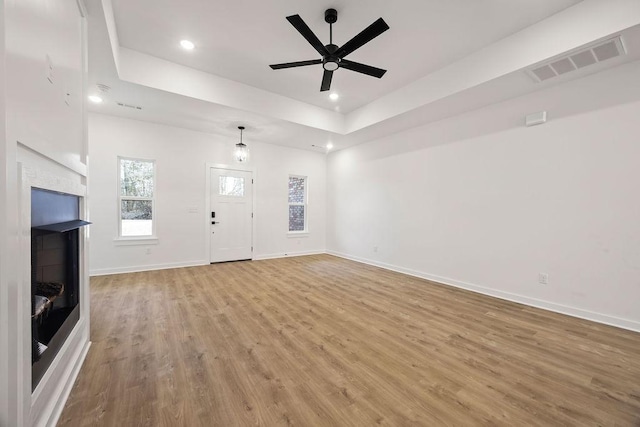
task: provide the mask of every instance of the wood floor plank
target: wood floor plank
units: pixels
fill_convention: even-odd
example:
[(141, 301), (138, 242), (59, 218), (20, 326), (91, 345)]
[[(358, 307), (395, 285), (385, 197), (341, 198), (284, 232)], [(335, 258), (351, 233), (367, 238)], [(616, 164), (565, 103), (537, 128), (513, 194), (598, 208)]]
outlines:
[(59, 426), (334, 426), (485, 425), (640, 426), (640, 334), (477, 294), (327, 255), (319, 255), (261, 261), (228, 263), (188, 268), (96, 277), (91, 279), (91, 337), (93, 344), (60, 419)]

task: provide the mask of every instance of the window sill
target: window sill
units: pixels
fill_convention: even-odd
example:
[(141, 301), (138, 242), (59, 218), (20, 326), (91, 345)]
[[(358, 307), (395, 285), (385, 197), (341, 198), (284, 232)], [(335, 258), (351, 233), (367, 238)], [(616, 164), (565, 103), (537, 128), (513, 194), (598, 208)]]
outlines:
[(124, 246), (145, 245), (154, 245), (158, 244), (159, 240), (158, 238), (153, 236), (147, 237), (122, 237), (114, 239), (114, 245), (119, 246)]
[(311, 234), (307, 231), (294, 231), (292, 232), (287, 232), (287, 237), (290, 238), (304, 238), (309, 237), (309, 234)]

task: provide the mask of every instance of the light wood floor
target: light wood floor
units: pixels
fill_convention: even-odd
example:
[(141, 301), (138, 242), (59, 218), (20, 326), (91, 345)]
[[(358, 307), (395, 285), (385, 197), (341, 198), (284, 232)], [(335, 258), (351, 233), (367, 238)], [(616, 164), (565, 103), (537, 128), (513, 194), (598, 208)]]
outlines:
[(91, 349), (59, 422), (60, 426), (309, 426), (440, 425), (569, 426), (640, 426), (640, 334), (576, 319), (456, 289), (326, 255), (321, 255), (108, 276), (92, 278)]

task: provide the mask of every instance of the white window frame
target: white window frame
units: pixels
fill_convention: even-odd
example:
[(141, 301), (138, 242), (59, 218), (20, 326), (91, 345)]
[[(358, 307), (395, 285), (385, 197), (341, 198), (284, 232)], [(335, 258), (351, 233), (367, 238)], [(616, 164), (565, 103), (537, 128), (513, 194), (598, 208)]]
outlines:
[[(308, 176), (289, 174), (287, 182), (287, 226), (288, 234), (292, 236), (296, 236), (305, 235), (309, 233), (308, 219), (308, 196), (309, 192), (308, 187)], [(303, 203), (295, 203), (289, 202), (288, 196), (289, 180), (292, 178), (304, 179), (304, 199)], [(299, 230), (293, 231), (289, 230), (289, 206), (304, 206), (304, 230)]]
[[(156, 161), (152, 159), (136, 158), (130, 157), (118, 156), (117, 169), (117, 213), (118, 237), (114, 240), (122, 242), (119, 244), (140, 244), (157, 243), (156, 228), (156, 205), (155, 200), (156, 190)], [(153, 197), (123, 196), (121, 189), (121, 173), (123, 160), (144, 162), (153, 164)], [(133, 200), (151, 201), (152, 209), (152, 235), (144, 235), (122, 236), (122, 201)]]

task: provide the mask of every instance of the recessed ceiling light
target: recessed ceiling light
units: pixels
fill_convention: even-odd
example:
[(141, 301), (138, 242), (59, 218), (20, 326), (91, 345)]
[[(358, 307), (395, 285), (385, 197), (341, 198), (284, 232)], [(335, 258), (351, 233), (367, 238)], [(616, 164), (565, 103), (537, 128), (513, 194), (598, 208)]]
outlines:
[(189, 50), (193, 50), (195, 46), (194, 43), (188, 40), (182, 40), (181, 42), (180, 40), (180, 44), (184, 49)]
[(100, 96), (94, 95), (89, 95), (88, 98), (91, 102), (98, 104), (103, 102), (103, 100)]
[(329, 150), (333, 148), (333, 144), (330, 142), (329, 142), (326, 144), (326, 148)]
[(329, 96), (330, 99), (334, 101), (338, 100), (339, 96), (337, 93), (331, 93)]

